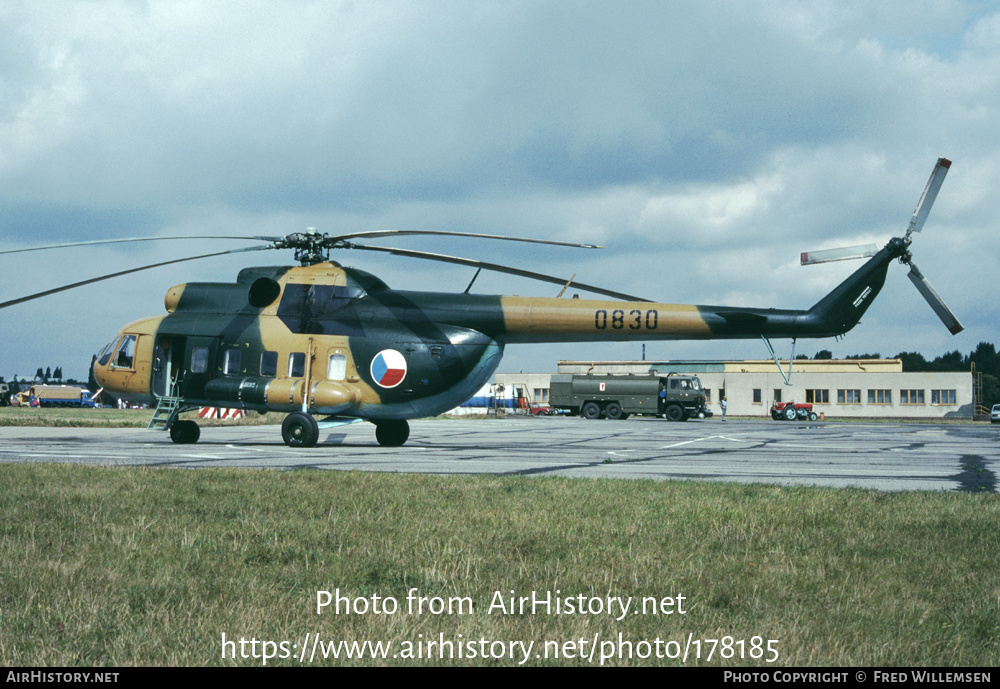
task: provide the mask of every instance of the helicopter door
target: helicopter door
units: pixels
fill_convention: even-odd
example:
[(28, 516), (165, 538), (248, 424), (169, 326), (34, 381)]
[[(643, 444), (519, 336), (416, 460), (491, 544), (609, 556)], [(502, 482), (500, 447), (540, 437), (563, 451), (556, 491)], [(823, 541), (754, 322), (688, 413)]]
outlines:
[(216, 362), (216, 354), (218, 347), (218, 338), (206, 337), (187, 337), (183, 362), (183, 370), (179, 372), (178, 378), (181, 382), (181, 393), (184, 398), (197, 399), (205, 397), (205, 387), (214, 373)]
[(185, 344), (186, 337), (164, 335), (157, 338), (154, 354), (153, 377), (153, 394), (158, 397), (179, 395), (178, 386), (183, 371)]

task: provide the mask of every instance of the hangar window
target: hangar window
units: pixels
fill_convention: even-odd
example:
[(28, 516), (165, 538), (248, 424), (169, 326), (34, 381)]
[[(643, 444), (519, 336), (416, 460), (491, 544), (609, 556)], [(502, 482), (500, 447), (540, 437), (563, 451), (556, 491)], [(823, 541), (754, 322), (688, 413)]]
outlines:
[(861, 404), (861, 399), (860, 390), (854, 389), (838, 390), (838, 404)]
[(903, 405), (923, 405), (925, 402), (925, 394), (924, 390), (900, 390), (900, 403)]
[(931, 404), (950, 405), (956, 405), (956, 390), (932, 390), (932, 397)]
[(304, 377), (305, 361), (305, 354), (300, 352), (296, 352), (289, 355), (288, 364), (288, 376), (295, 378)]
[(829, 404), (829, 390), (825, 389), (808, 389), (805, 391), (806, 399), (806, 403), (815, 404)]
[(782, 403), (782, 390), (779, 388), (775, 388), (773, 391), (773, 403)]
[(880, 389), (878, 390), (868, 390), (868, 404), (885, 405), (892, 405), (892, 397), (891, 390), (885, 389)]
[(236, 349), (227, 349), (224, 354), (223, 361), (223, 374), (236, 374), (240, 372), (241, 354), (240, 350)]
[(761, 404), (762, 398), (762, 393), (761, 389), (753, 389), (753, 404)]
[(260, 367), (260, 375), (262, 376), (271, 377), (276, 376), (278, 357), (278, 353), (273, 351), (266, 351), (261, 354)]

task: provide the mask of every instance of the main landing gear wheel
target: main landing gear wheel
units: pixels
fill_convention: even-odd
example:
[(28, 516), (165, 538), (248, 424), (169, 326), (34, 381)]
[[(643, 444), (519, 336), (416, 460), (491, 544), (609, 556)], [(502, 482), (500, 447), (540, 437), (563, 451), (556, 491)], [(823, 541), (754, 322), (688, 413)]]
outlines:
[(403, 445), (409, 437), (409, 426), (407, 420), (385, 420), (376, 423), (376, 438), (380, 446), (393, 447), (398, 447)]
[(282, 424), (282, 436), (284, 443), (290, 447), (312, 447), (316, 445), (319, 435), (318, 423), (309, 413), (298, 411), (288, 415)]
[(196, 422), (188, 420), (179, 420), (172, 423), (169, 430), (169, 434), (172, 441), (177, 444), (194, 444), (200, 439), (200, 428)]

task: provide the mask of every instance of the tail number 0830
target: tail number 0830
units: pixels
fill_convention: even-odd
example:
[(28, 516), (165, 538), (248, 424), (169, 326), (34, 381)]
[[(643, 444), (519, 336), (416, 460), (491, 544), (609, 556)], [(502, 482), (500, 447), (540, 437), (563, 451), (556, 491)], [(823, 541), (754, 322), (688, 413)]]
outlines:
[(600, 309), (595, 312), (595, 328), (599, 330), (607, 329), (610, 325), (611, 329), (619, 330), (627, 328), (633, 330), (638, 330), (642, 329), (653, 330), (657, 329), (658, 312), (654, 310), (643, 311), (636, 309), (628, 311), (617, 309), (611, 311), (610, 320), (608, 310)]

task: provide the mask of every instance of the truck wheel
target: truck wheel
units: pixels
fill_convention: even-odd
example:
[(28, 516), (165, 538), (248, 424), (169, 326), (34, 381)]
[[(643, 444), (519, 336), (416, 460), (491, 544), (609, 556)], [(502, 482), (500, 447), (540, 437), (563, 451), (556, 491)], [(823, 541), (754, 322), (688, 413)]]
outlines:
[(619, 404), (615, 402), (610, 402), (605, 409), (605, 414), (608, 419), (613, 420), (621, 420), (623, 416), (622, 410)]
[(684, 420), (684, 410), (680, 405), (673, 404), (666, 406), (665, 415), (668, 421), (680, 421)]
[(789, 406), (785, 408), (783, 414), (786, 420), (792, 421), (796, 420), (797, 416), (797, 412), (794, 406), (789, 405)]
[(583, 418), (591, 420), (599, 418), (601, 411), (599, 406), (593, 402), (588, 402), (582, 407), (581, 414)]

